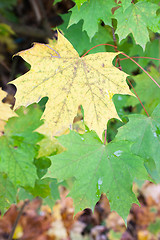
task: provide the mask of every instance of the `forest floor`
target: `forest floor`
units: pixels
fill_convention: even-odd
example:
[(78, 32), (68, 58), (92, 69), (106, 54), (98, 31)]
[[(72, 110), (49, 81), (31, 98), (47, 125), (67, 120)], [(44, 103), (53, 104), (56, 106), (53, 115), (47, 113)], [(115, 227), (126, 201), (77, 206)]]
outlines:
[(39, 198), (33, 200), (25, 203), (21, 202), (17, 205), (12, 205), (10, 208), (0, 220), (0, 239), (3, 240), (9, 239), (11, 232), (15, 229), (14, 234), (12, 239), (27, 240), (108, 240), (152, 240), (156, 240), (160, 239), (160, 185), (157, 185), (147, 182), (142, 186), (141, 190), (137, 190), (136, 184), (135, 186), (137, 194), (139, 191), (139, 198), (140, 206), (133, 204), (127, 219), (127, 228), (123, 219), (115, 212), (111, 212), (110, 209), (108, 200), (105, 195), (102, 195), (100, 200), (96, 205), (93, 212), (88, 208), (74, 215), (73, 201), (70, 197), (66, 197), (67, 193), (66, 189), (61, 189), (61, 199), (57, 201), (52, 210), (48, 206), (44, 206)]

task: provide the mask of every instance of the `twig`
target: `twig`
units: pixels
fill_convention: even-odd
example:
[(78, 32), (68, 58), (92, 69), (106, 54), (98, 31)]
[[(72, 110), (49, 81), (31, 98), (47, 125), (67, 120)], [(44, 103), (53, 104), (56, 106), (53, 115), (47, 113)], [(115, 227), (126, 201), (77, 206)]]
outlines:
[(29, 0), (31, 5), (33, 9), (38, 23), (42, 20), (42, 16), (39, 10), (39, 8), (37, 2), (34, 0)]
[(12, 240), (13, 238), (14, 233), (17, 226), (19, 220), (22, 214), (25, 207), (30, 201), (29, 200), (25, 200), (24, 203), (21, 208), (15, 221), (11, 232), (8, 238), (8, 240)]
[(44, 28), (50, 37), (54, 37), (53, 36), (50, 24), (49, 24), (47, 15), (45, 9), (44, 11), (45, 8), (42, 0), (40, 0), (38, 2), (39, 4), (39, 8), (41, 12), (42, 16), (42, 23)]
[(42, 26), (46, 32), (48, 36), (50, 36), (51, 39), (53, 36), (50, 24), (49, 25), (47, 14), (46, 16), (45, 8), (43, 4), (42, 0), (29, 0), (34, 12), (38, 22), (41, 22)]
[(88, 50), (86, 50), (88, 51), (84, 53), (81, 57), (81, 58), (85, 57), (88, 53), (89, 52), (93, 49), (99, 46), (104, 46), (105, 45), (113, 47), (117, 47), (111, 44), (99, 44), (93, 47)]
[(5, 64), (5, 62), (0, 61), (0, 64), (9, 72), (10, 72), (10, 68)]

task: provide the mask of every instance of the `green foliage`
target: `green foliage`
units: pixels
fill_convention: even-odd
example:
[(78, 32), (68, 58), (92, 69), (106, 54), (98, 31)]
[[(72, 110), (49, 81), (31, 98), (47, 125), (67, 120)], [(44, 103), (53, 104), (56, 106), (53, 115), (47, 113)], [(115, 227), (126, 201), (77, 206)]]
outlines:
[(159, 18), (154, 16), (156, 16), (156, 12), (158, 8), (158, 5), (150, 3), (144, 2), (139, 2), (135, 4), (131, 4), (126, 8), (124, 12), (122, 8), (120, 8), (115, 12), (114, 16), (117, 20), (118, 22), (116, 32), (118, 34), (120, 41), (125, 38), (130, 33), (132, 33), (135, 40), (137, 44), (141, 45), (144, 49), (146, 44), (149, 40), (149, 33), (147, 29), (147, 27), (153, 30), (153, 25), (154, 27), (154, 31), (156, 32), (159, 30), (157, 22), (157, 29), (154, 25), (156, 21), (160, 21), (155, 19)]
[[(3, 36), (7, 37), (11, 34), (15, 34), (14, 33), (10, 26), (6, 25), (8, 24), (1, 23), (0, 26), (0, 35)], [(1, 39), (2, 41), (2, 36)]]
[[(88, 36), (86, 31), (82, 31), (83, 21), (81, 20), (76, 24), (71, 25), (68, 29), (67, 27), (70, 17), (71, 14), (70, 13), (68, 14), (62, 15), (62, 20), (63, 18), (64, 22), (63, 24), (59, 26), (59, 28), (63, 33), (66, 38), (70, 40), (70, 41), (74, 47), (78, 52), (80, 56), (84, 54), (86, 51), (95, 46), (98, 44), (102, 44), (113, 40), (109, 33), (105, 27), (101, 26), (101, 24), (98, 24), (98, 30), (90, 42), (89, 36)], [(91, 54), (98, 52), (104, 52), (106, 51), (106, 47), (104, 45), (92, 50), (92, 51), (88, 53)]]
[[(131, 151), (135, 154), (145, 159), (146, 163), (150, 161), (152, 165), (152, 160), (154, 161), (158, 174), (160, 174), (160, 164), (159, 160), (160, 154), (160, 103), (155, 109), (150, 117), (147, 117), (143, 115), (132, 115), (128, 116), (129, 120), (129, 122), (124, 126), (118, 130), (118, 133), (115, 139), (122, 140), (133, 142), (133, 144), (131, 148)], [(156, 180), (152, 175), (153, 179)], [(151, 172), (148, 173), (152, 174)]]
[(28, 187), (24, 188), (29, 192), (35, 197), (39, 196), (40, 197), (44, 198), (48, 197), (51, 193), (50, 185), (52, 181), (51, 180), (53, 179), (47, 178), (43, 179), (38, 179), (36, 180), (34, 188)]
[[(70, 134), (59, 137), (59, 142), (67, 148), (67, 151), (55, 156), (50, 157), (52, 164), (49, 168), (46, 176), (61, 179), (66, 179), (72, 177), (76, 179), (69, 195), (74, 199), (75, 207), (77, 211), (86, 207), (94, 207), (96, 201), (98, 201), (102, 192), (106, 193), (110, 203), (111, 209), (116, 211), (125, 219), (133, 202), (138, 203), (138, 202), (132, 191), (132, 184), (135, 178), (146, 179), (147, 177), (146, 171), (143, 164), (143, 159), (130, 153), (130, 143), (126, 141), (111, 143), (105, 146), (98, 137), (95, 132), (89, 132), (82, 135), (71, 131)], [(119, 169), (123, 169), (123, 171), (119, 171)]]
[[(83, 20), (83, 24), (82, 31), (86, 31), (91, 40), (97, 31), (98, 33), (98, 24), (101, 19), (106, 25), (112, 26), (112, 20), (115, 19), (117, 20), (117, 27), (116, 32), (118, 35), (120, 41), (125, 38), (131, 33), (132, 33), (136, 43), (143, 47), (145, 49), (146, 44), (149, 40), (149, 33), (147, 27), (154, 32), (158, 32), (159, 34), (160, 28), (160, 15), (158, 11), (159, 7), (157, 1), (140, 1), (135, 4), (128, 0), (124, 0), (119, 3), (119, 8), (115, 8), (116, 6), (115, 1), (110, 0), (106, 2), (107, 1), (101, 0), (90, 0), (90, 2), (86, 2), (82, 5), (80, 9), (78, 9), (77, 5), (71, 9), (72, 13), (69, 23), (68, 27), (79, 22), (81, 20)], [(114, 8), (114, 15), (113, 13)]]
[[(133, 76), (132, 78), (135, 82), (136, 83), (135, 87), (136, 93), (137, 91), (138, 96), (141, 96), (141, 100), (145, 107), (148, 111), (149, 114), (151, 114), (155, 108), (160, 102), (160, 92), (159, 87), (145, 74), (147, 73), (143, 73), (141, 74), (136, 75), (138, 76)], [(160, 84), (159, 73), (155, 68), (151, 67), (149, 72), (148, 70), (148, 72), (155, 80), (156, 82)], [(134, 105), (138, 103), (137, 98), (136, 101), (133, 97), (131, 100), (131, 97), (128, 101), (128, 105), (129, 103), (133, 105)], [(144, 113), (143, 107), (141, 112)]]
[(90, 39), (92, 39), (96, 32), (98, 32), (98, 23), (102, 20), (106, 23), (104, 24), (111, 26), (111, 19), (112, 15), (111, 10), (115, 5), (115, 4), (114, 0), (108, 0), (106, 6), (106, 1), (104, 0), (90, 0), (90, 2), (85, 2), (81, 7), (79, 11), (77, 6), (71, 9), (72, 13), (68, 26), (70, 26), (77, 23), (82, 19), (84, 21), (82, 31), (86, 31)]
[(41, 110), (39, 109), (37, 105), (32, 105), (27, 108), (22, 107), (16, 111), (19, 117), (14, 117), (9, 119), (5, 127), (4, 134), (0, 138), (0, 163), (1, 173), (0, 177), (1, 191), (1, 211), (4, 212), (9, 205), (15, 201), (17, 188), (21, 185), (23, 187), (27, 185), (34, 186), (37, 176), (36, 172), (36, 168), (34, 164), (34, 158), (37, 154), (38, 150), (38, 146), (37, 143), (42, 139), (42, 135), (33, 131), (43, 123), (40, 119), (42, 114)]
[(42, 113), (38, 107), (30, 106), (26, 109), (23, 107), (17, 110), (17, 114), (21, 117), (14, 117), (10, 119), (6, 125), (4, 135), (0, 137), (0, 163), (1, 171), (7, 174), (10, 179), (15, 186), (25, 186), (28, 184), (33, 186), (36, 178), (36, 168), (33, 162), (34, 158), (37, 154), (38, 149), (36, 144), (42, 139), (42, 135), (33, 131), (43, 123), (40, 119)]
[(41, 179), (46, 173), (51, 164), (50, 159), (46, 156), (55, 154), (63, 151), (62, 147), (56, 140), (52, 140), (48, 137), (42, 135), (34, 131), (44, 123), (40, 119), (43, 113), (40, 106), (37, 104), (33, 104), (25, 108), (26, 107), (21, 107), (16, 111), (17, 117), (13, 117), (9, 119), (5, 126), (4, 134), (0, 138), (0, 165), (1, 169), (0, 180), (1, 192), (0, 190), (1, 202), (0, 200), (1, 206), (0, 210), (3, 214), (11, 204), (22, 199), (31, 199), (37, 196), (44, 198), (44, 202), (48, 204), (55, 203), (56, 199), (59, 198), (58, 187), (57, 180), (52, 178)]
[[(2, 45), (6, 46), (7, 50), (12, 53), (15, 48), (16, 48), (16, 44), (14, 42), (12, 38), (13, 34), (14, 36), (15, 34), (11, 28), (11, 27), (6, 24), (2, 23), (0, 25), (0, 44), (4, 44)], [(1, 48), (0, 53), (0, 61), (3, 60), (4, 60), (4, 56), (1, 53), (2, 52), (4, 51)]]
[[(37, 130), (43, 123), (41, 117), (45, 109), (47, 98), (42, 98), (38, 104), (33, 104), (27, 107), (20, 107), (15, 113), (19, 116), (10, 118), (5, 125), (5, 130), (0, 139), (0, 165), (1, 169), (0, 178), (0, 209), (3, 214), (12, 203), (24, 199), (31, 199), (37, 196), (41, 197), (45, 203), (52, 207), (56, 200), (60, 197), (58, 189), (59, 185), (65, 185), (70, 191), (69, 195), (73, 198), (76, 211), (88, 207), (93, 208), (102, 193), (106, 193), (110, 203), (111, 209), (117, 211), (125, 220), (133, 202), (138, 204), (138, 200), (132, 191), (132, 185), (134, 181), (143, 180), (149, 180), (160, 183), (160, 94), (158, 86), (130, 60), (120, 60), (121, 69), (131, 76), (130, 79), (137, 93), (150, 116), (148, 118), (137, 98), (127, 95), (115, 94), (112, 99), (119, 117), (122, 121), (114, 118), (106, 122), (107, 129), (106, 146), (93, 130), (81, 134), (71, 130), (69, 134), (56, 138), (51, 138), (48, 134), (42, 135)], [(112, 0), (75, 0), (76, 5), (72, 8), (70, 13), (62, 15), (64, 22), (59, 28), (81, 56), (88, 50), (96, 45), (108, 43), (113, 45), (117, 44), (118, 50), (124, 52), (130, 56), (159, 58), (159, 45), (160, 19), (159, 0), (140, 0), (133, 3), (129, 0), (116, 1)], [(159, 83), (159, 61), (148, 59), (138, 59), (138, 63)], [(0, 12), (8, 15), (7, 11), (12, 9), (16, 0), (0, 1)], [(89, 54), (100, 52), (115, 52), (113, 47), (103, 45), (93, 49)], [(9, 37), (13, 32), (7, 25), (1, 24), (0, 29), (2, 37)], [(159, 221), (154, 225), (150, 225), (150, 229), (157, 233), (159, 226)], [(38, 62), (35, 55), (34, 61), (44, 67), (42, 61)], [(52, 55), (46, 55), (53, 63)], [(83, 116), (83, 126), (85, 122), (85, 110)], [(38, 77), (41, 77), (42, 71), (41, 67)], [(65, 90), (69, 91), (69, 86), (65, 86)], [(42, 82), (48, 80), (47, 75)], [(68, 73), (69, 80), (72, 74)], [(60, 1), (55, 0), (54, 4)]]
[[(157, 50), (159, 47), (159, 40), (155, 38), (153, 41), (147, 43), (146, 46), (145, 50), (144, 52), (140, 46), (141, 45), (136, 45), (135, 43), (131, 44), (130, 51), (130, 56), (138, 56), (142, 58), (136, 60), (142, 67), (146, 68), (146, 67), (154, 64), (155, 65), (158, 67), (159, 65), (159, 61), (151, 59), (145, 58), (142, 57), (153, 57), (158, 59), (159, 58), (159, 54)], [(130, 62), (131, 68), (131, 71), (135, 69), (136, 65)], [(122, 61), (122, 65), (124, 63), (124, 64), (128, 63), (127, 61)], [(131, 74), (131, 72), (128, 73)]]
[(17, 3), (19, 1), (15, 0), (6, 0), (8, 1), (4, 0), (1, 0), (0, 3), (0, 14), (1, 14), (6, 18), (11, 21), (16, 21), (17, 19), (14, 13), (13, 12), (13, 8)]

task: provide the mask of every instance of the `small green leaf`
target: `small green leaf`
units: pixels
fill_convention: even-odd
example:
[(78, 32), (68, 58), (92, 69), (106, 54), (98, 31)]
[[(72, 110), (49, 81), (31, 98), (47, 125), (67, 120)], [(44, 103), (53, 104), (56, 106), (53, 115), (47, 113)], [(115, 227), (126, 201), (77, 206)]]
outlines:
[(5, 126), (5, 130), (4, 135), (0, 137), (0, 167), (3, 172), (7, 174), (11, 181), (15, 186), (20, 185), (18, 186), (23, 186), (27, 185), (34, 186), (35, 180), (37, 177), (36, 168), (33, 162), (35, 157), (38, 153), (38, 147), (37, 143), (44, 137), (42, 135), (36, 132), (32, 132), (35, 130), (44, 122), (40, 120), (42, 112), (38, 107), (38, 105), (33, 104), (26, 108), (22, 107), (15, 112), (20, 116), (16, 117), (10, 118)]
[(57, 140), (56, 138), (52, 138), (52, 139), (48, 136), (44, 136), (44, 138), (38, 143), (39, 147), (39, 150), (37, 158), (50, 156), (53, 155), (57, 154), (64, 151), (65, 150)]
[(35, 164), (37, 168), (41, 169), (45, 169), (50, 167), (51, 163), (50, 159), (46, 157), (42, 157), (34, 160), (34, 164)]
[(36, 196), (40, 197), (45, 198), (50, 195), (51, 191), (50, 186), (49, 186), (51, 182), (51, 179), (50, 178), (46, 178), (44, 179), (39, 179), (35, 181), (35, 184), (33, 188), (29, 187), (26, 187), (26, 190), (30, 193), (35, 197), (38, 197)]

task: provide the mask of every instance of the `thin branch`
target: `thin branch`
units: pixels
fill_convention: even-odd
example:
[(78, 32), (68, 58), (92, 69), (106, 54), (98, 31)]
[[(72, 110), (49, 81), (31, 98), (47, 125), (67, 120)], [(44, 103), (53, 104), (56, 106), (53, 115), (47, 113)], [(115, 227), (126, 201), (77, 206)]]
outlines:
[(39, 9), (37, 2), (34, 0), (29, 0), (30, 3), (32, 7), (36, 17), (38, 23), (42, 20), (42, 16)]
[(24, 202), (24, 203), (21, 208), (15, 221), (11, 232), (8, 238), (8, 240), (12, 240), (13, 238), (14, 233), (20, 218), (26, 205), (31, 201), (27, 200), (25, 201)]
[(47, 15), (45, 9), (44, 5), (42, 0), (38, 0), (39, 6), (40, 12), (41, 10), (42, 18), (42, 23), (44, 28), (48, 34), (49, 35), (53, 36), (52, 35), (52, 32), (51, 27), (49, 23)]
[(93, 49), (99, 46), (104, 46), (105, 45), (113, 47), (117, 47), (111, 44), (99, 44), (91, 48), (85, 53), (81, 56), (81, 58), (85, 57), (88, 53), (89, 52)]
[[(144, 59), (142, 58), (147, 59), (156, 60), (160, 61), (160, 59), (158, 58), (148, 57), (144, 57), (136, 56), (138, 57), (134, 56), (130, 58), (134, 59), (132, 58), (138, 59), (140, 58)], [(124, 60), (129, 59), (127, 57), (125, 58), (120, 58), (120, 60)]]
[(0, 61), (0, 64), (9, 72), (10, 72), (10, 68), (5, 64), (5, 62)]

